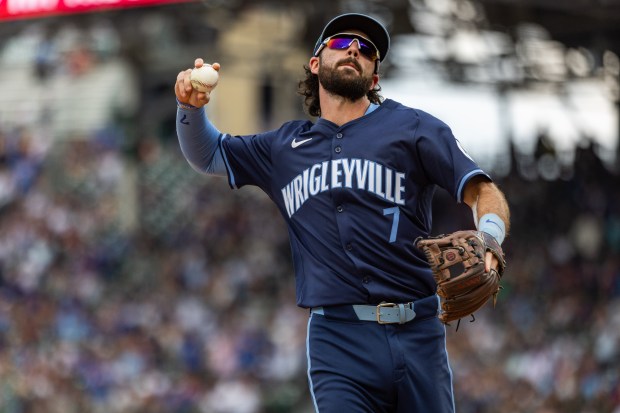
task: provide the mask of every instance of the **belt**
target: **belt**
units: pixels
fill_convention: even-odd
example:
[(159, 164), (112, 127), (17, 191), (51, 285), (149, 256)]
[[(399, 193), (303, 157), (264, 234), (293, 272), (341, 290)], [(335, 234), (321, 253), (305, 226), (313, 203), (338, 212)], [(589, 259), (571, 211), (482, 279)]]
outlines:
[(433, 295), (413, 302), (403, 303), (390, 303), (384, 302), (377, 305), (346, 305), (315, 307), (311, 309), (311, 314), (319, 314), (329, 318), (344, 320), (372, 321), (382, 324), (403, 324), (418, 318), (427, 318), (436, 316), (439, 312), (440, 301), (438, 295)]

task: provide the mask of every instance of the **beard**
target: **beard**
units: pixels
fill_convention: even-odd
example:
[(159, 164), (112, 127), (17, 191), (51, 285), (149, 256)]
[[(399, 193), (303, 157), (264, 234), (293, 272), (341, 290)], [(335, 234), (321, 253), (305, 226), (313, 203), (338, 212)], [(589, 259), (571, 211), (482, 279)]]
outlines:
[[(353, 59), (345, 59), (336, 63), (333, 67), (329, 67), (321, 63), (319, 67), (318, 78), (324, 89), (331, 94), (340, 96), (350, 101), (356, 101), (365, 96), (369, 92), (373, 82), (372, 74), (369, 76), (365, 76), (359, 63)], [(339, 71), (338, 67), (344, 64), (353, 64), (361, 75), (357, 76), (346, 71)]]

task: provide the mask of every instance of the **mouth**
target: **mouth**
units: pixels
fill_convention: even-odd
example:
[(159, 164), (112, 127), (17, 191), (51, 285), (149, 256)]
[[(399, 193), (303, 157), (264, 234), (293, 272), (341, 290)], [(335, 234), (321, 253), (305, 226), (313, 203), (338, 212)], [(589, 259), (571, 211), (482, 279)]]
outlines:
[(337, 66), (342, 67), (348, 67), (353, 69), (361, 73), (361, 68), (357, 62), (353, 61), (346, 61), (341, 63)]

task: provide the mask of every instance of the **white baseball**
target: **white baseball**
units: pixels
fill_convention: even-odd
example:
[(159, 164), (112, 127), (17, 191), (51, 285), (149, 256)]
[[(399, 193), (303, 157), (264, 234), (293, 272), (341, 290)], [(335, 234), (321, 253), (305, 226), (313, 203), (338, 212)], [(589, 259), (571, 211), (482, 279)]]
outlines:
[(192, 69), (190, 77), (190, 81), (194, 89), (200, 92), (210, 92), (217, 84), (219, 77), (218, 71), (217, 71), (210, 65), (205, 64), (201, 67)]

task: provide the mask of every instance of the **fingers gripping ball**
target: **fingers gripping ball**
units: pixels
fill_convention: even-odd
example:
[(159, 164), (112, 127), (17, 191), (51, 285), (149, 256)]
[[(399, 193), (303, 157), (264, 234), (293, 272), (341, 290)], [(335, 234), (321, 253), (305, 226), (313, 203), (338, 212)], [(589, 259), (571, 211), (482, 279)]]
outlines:
[(214, 69), (211, 65), (204, 65), (201, 67), (192, 69), (190, 76), (190, 81), (193, 88), (199, 92), (207, 93), (213, 90), (216, 86), (218, 82), (219, 76), (218, 71)]
[[(437, 293), (442, 299), (442, 310), (439, 317), (442, 322), (447, 323), (472, 314), (485, 304), (491, 296), (495, 300), (500, 288), (500, 281), (506, 264), (501, 246), (492, 236), (484, 232), (469, 230), (416, 241), (416, 246), (424, 252), (432, 270), (437, 286)], [(493, 269), (486, 273), (484, 261), (486, 252), (490, 252), (497, 258), (499, 265), (497, 270)]]

